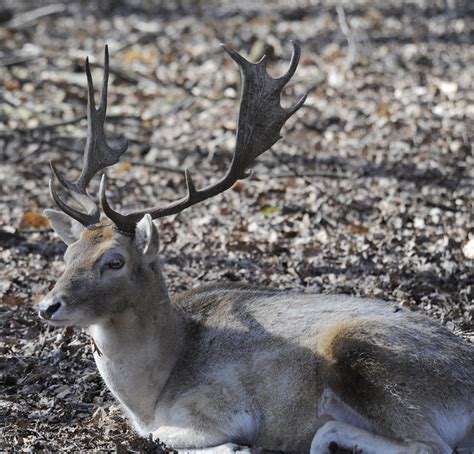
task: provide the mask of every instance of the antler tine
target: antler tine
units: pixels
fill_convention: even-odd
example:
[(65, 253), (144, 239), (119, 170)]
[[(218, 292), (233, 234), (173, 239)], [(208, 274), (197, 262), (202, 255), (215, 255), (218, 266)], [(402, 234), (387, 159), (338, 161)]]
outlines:
[[(242, 71), (245, 71), (243, 70), (249, 68), (254, 64), (250, 62), (240, 54), (236, 51), (228, 46), (224, 43), (220, 43), (220, 47), (224, 49), (231, 57), (237, 64)], [(266, 57), (266, 55), (264, 55), (257, 64), (261, 63)]]
[(87, 135), (81, 174), (75, 182), (70, 181), (51, 163), (53, 174), (74, 199), (85, 209), (87, 213), (82, 213), (67, 205), (58, 195), (52, 183), (50, 187), (51, 195), (60, 208), (68, 214), (86, 226), (95, 224), (100, 220), (100, 214), (98, 206), (90, 197), (87, 191), (87, 186), (95, 175), (104, 168), (118, 162), (120, 157), (126, 150), (128, 145), (124, 138), (118, 148), (114, 149), (107, 144), (104, 131), (104, 127), (107, 105), (107, 92), (109, 72), (109, 61), (108, 46), (105, 46), (104, 57), (104, 70), (99, 107), (95, 109), (94, 88), (88, 57), (86, 61), (86, 74), (88, 87), (87, 124)]
[[(109, 71), (109, 60), (108, 45), (106, 45), (104, 52), (104, 63), (103, 80), (100, 98), (99, 108), (99, 112), (102, 112), (104, 119), (106, 114), (107, 104), (108, 87)], [(92, 101), (94, 98), (92, 96)], [(90, 75), (90, 70), (89, 73)]]
[(82, 213), (72, 208), (68, 205), (61, 199), (57, 193), (54, 188), (53, 183), (54, 177), (49, 182), (49, 191), (51, 196), (54, 201), (63, 212), (75, 219), (79, 222), (84, 225), (92, 225), (93, 221), (98, 222), (100, 215), (97, 208), (97, 214), (93, 211), (88, 214)]
[(100, 202), (103, 211), (106, 217), (108, 217), (117, 227), (121, 231), (125, 233), (129, 233), (133, 234), (135, 229), (136, 223), (140, 220), (142, 216), (138, 215), (133, 215), (133, 213), (127, 215), (123, 215), (113, 210), (110, 206), (107, 200), (106, 195), (106, 176), (107, 175), (103, 174), (101, 179), (99, 192)]
[(301, 47), (297, 41), (290, 40), (293, 46), (293, 50), (291, 59), (289, 67), (287, 71), (284, 75), (277, 79), (281, 85), (281, 88), (285, 86), (293, 76), (298, 66), (301, 54)]
[(199, 202), (212, 197), (230, 188), (237, 180), (245, 178), (249, 175), (248, 171), (257, 157), (267, 150), (281, 138), (280, 131), (287, 119), (297, 111), (303, 104), (306, 98), (306, 94), (296, 103), (292, 107), (285, 109), (280, 106), (280, 99), (283, 88), (293, 75), (298, 64), (301, 52), (300, 45), (296, 42), (292, 42), (294, 47), (289, 69), (283, 76), (277, 79), (270, 77), (266, 71), (266, 62), (263, 57), (258, 63), (251, 63), (234, 50), (225, 45), (221, 44), (224, 49), (239, 66), (243, 83), (241, 97), (235, 150), (229, 169), (223, 178), (215, 183), (202, 189), (196, 189), (193, 182), (189, 171), (185, 170), (185, 178), (187, 189), (187, 195), (165, 207), (158, 207), (135, 211), (125, 215), (115, 212), (109, 205), (106, 199), (104, 178), (101, 187), (101, 204), (105, 213), (117, 226), (123, 232), (133, 233), (137, 222), (146, 214), (150, 214), (154, 219), (178, 213), (186, 208)]

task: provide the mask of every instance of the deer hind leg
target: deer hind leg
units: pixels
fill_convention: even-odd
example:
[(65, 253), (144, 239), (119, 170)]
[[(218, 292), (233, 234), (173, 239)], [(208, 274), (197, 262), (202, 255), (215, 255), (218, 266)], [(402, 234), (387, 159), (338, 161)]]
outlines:
[(331, 452), (330, 446), (335, 443), (339, 447), (359, 452), (360, 451), (365, 454), (375, 454), (379, 453), (390, 454), (400, 454), (406, 451), (406, 446), (402, 446), (387, 440), (379, 436), (374, 435), (367, 431), (345, 423), (337, 421), (329, 421), (320, 428), (313, 439), (311, 446), (310, 454), (326, 454)]
[[(322, 374), (327, 387), (323, 394), (319, 403), (319, 416), (325, 415), (333, 419), (320, 428), (313, 439), (312, 453), (327, 453), (332, 442), (336, 443), (347, 449), (359, 449), (365, 454), (369, 453), (451, 454), (452, 450), (438, 432), (434, 421), (419, 408), (420, 398), (410, 400), (406, 388), (423, 392), (416, 383), (412, 383), (409, 371), (401, 375), (396, 362), (392, 364), (391, 350), (384, 345), (377, 344), (373, 339), (386, 327), (373, 323), (348, 323), (339, 324), (327, 330), (320, 342), (319, 351), (323, 359)], [(404, 387), (400, 389), (398, 382), (403, 382)], [(406, 396), (405, 400), (400, 397), (404, 392)]]
[(402, 446), (389, 440), (371, 433), (372, 427), (370, 423), (338, 398), (331, 389), (326, 388), (321, 397), (318, 408), (318, 416), (328, 416), (333, 419), (322, 426), (317, 432), (312, 442), (311, 449), (311, 454), (324, 454), (330, 452), (330, 444), (335, 443), (342, 448), (353, 450), (357, 452), (361, 450), (364, 454), (369, 453), (385, 453), (390, 454), (404, 452), (406, 447), (401, 451)]
[(326, 388), (321, 397), (318, 408), (318, 416), (326, 416), (333, 419), (321, 427), (317, 432), (312, 442), (311, 453), (327, 453), (332, 442), (346, 449), (355, 450), (357, 452), (361, 450), (363, 454), (377, 453), (392, 454), (399, 453), (420, 454), (443, 453), (451, 453), (452, 451), (437, 435), (432, 432), (424, 439), (431, 441), (428, 445), (420, 441), (414, 441), (398, 442), (382, 436), (374, 434), (373, 425), (365, 418), (342, 401), (330, 388)]
[(405, 443), (393, 441), (381, 436), (373, 434), (363, 429), (338, 421), (329, 421), (320, 428), (313, 439), (311, 446), (310, 454), (327, 454), (331, 452), (331, 446), (334, 442), (339, 447), (350, 450), (357, 453), (360, 452), (364, 454), (452, 454), (452, 449), (447, 446), (428, 444), (414, 441)]

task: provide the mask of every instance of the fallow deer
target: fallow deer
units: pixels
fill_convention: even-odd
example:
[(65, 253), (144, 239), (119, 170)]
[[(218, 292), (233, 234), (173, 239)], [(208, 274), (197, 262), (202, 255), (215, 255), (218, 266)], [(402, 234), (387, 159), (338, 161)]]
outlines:
[[(246, 177), (253, 161), (275, 143), (286, 120), (303, 105), (306, 95), (288, 110), (280, 106), (281, 91), (297, 69), (301, 47), (295, 43), (288, 73), (274, 80), (266, 72), (264, 58), (254, 65), (224, 44), (223, 48), (239, 66), (243, 80), (235, 150), (229, 169), (222, 179), (203, 189), (196, 188), (188, 170), (185, 174), (187, 195), (165, 207), (157, 207), (121, 214), (111, 208), (106, 196), (106, 181), (103, 175), (100, 188), (100, 205), (105, 216), (101, 221), (99, 207), (87, 191), (88, 184), (99, 171), (117, 162), (128, 146), (124, 142), (115, 149), (107, 144), (104, 133), (109, 68), (107, 47), (105, 53), (104, 76), (99, 107), (95, 108), (93, 82), (87, 60), (85, 65), (88, 83), (87, 139), (81, 176), (73, 183), (53, 165), (49, 191), (61, 211), (45, 210), (52, 226), (68, 246), (65, 254), (66, 270), (40, 305), (39, 316), (53, 326), (76, 325), (87, 329), (97, 347), (94, 358), (104, 381), (125, 410), (136, 431), (143, 436), (151, 435), (178, 449), (212, 448), (233, 450), (237, 446), (258, 446), (269, 450), (329, 452), (331, 443), (368, 453), (450, 453), (474, 433), (474, 347), (431, 319), (381, 301), (340, 295), (307, 294), (233, 284), (205, 285), (170, 298), (158, 256), (159, 236), (153, 220), (175, 213), (229, 189), (238, 180)], [(82, 212), (66, 203), (55, 187), (56, 179), (83, 208)]]

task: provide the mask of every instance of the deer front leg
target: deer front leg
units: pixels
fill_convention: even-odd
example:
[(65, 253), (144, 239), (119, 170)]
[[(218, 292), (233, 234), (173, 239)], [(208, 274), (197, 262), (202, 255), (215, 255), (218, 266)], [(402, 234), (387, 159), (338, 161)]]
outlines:
[(241, 454), (251, 454), (252, 450), (248, 447), (242, 446), (232, 443), (228, 443), (217, 446), (208, 448), (198, 449), (188, 449), (178, 450), (178, 454), (232, 454), (236, 453)]
[(163, 400), (155, 412), (156, 422), (159, 427), (152, 435), (171, 447), (179, 450), (184, 449), (188, 450), (213, 448), (215, 453), (219, 452), (226, 453), (237, 451), (239, 447), (236, 443), (244, 445), (251, 445), (258, 430), (258, 420), (254, 413), (250, 399), (243, 388), (237, 383), (228, 384), (218, 383), (198, 386), (190, 390), (183, 391), (178, 399), (168, 401)]
[[(250, 448), (227, 442), (225, 442), (225, 436), (222, 434), (205, 434), (192, 429), (167, 426), (163, 426), (152, 434), (154, 440), (158, 439), (170, 447), (176, 450), (181, 454), (232, 454), (238, 452), (244, 454), (250, 453)], [(189, 448), (186, 446), (205, 446), (205, 448)]]

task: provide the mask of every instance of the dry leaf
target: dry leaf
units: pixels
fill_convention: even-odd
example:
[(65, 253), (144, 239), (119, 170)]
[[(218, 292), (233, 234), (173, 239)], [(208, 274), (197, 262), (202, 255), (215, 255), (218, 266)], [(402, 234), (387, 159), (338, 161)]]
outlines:
[(351, 226), (351, 230), (353, 233), (360, 234), (365, 234), (369, 232), (369, 229), (366, 227), (360, 225), (352, 224)]
[(47, 218), (40, 214), (32, 211), (27, 211), (23, 216), (20, 222), (19, 229), (24, 230), (30, 228), (45, 228), (49, 227), (49, 222)]
[(378, 105), (377, 113), (381, 116), (386, 117), (388, 117), (390, 114), (390, 102), (386, 101), (382, 102)]
[(10, 306), (17, 306), (26, 302), (26, 298), (12, 295), (9, 295), (3, 298), (3, 303)]
[(4, 83), (6, 84), (4, 85), (7, 90), (15, 90), (19, 88), (20, 84), (17, 80), (10, 80)]
[(132, 63), (139, 62), (146, 65), (151, 65), (155, 63), (157, 58), (156, 52), (149, 51), (145, 51), (140, 48), (133, 48), (124, 53), (123, 58), (124, 63), (130, 64)]
[(128, 160), (124, 160), (118, 164), (117, 169), (118, 173), (126, 173), (130, 172), (132, 168), (132, 164)]
[(232, 191), (239, 193), (243, 190), (244, 185), (245, 184), (240, 181), (237, 181), (232, 187)]

